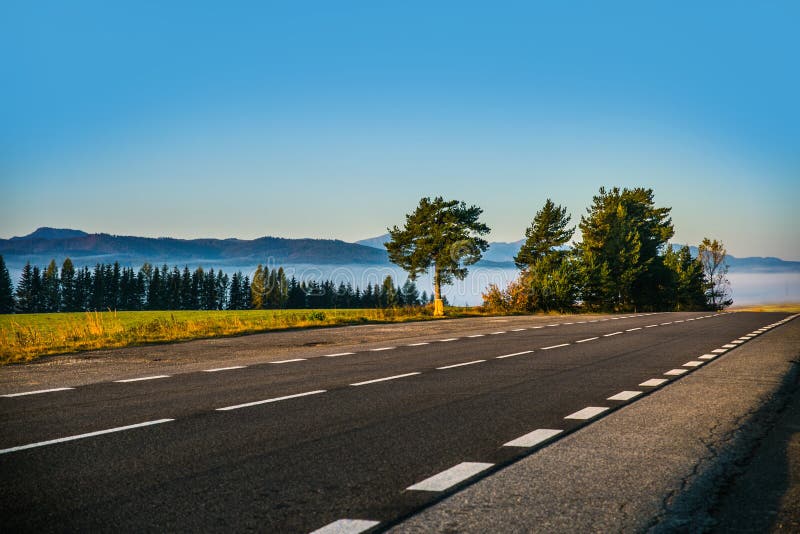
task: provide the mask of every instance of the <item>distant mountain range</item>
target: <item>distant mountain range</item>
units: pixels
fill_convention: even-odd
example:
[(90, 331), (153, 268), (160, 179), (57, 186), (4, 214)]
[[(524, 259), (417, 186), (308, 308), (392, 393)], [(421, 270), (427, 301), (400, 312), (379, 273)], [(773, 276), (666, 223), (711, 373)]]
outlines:
[(315, 239), (288, 239), (272, 237), (263, 237), (251, 240), (233, 239), (193, 239), (155, 238), (86, 233), (81, 231), (68, 229), (40, 228), (29, 235), (0, 240), (0, 252), (9, 265), (18, 265), (30, 261), (37, 264), (47, 263), (54, 257), (58, 263), (68, 256), (78, 264), (119, 261), (124, 264), (136, 265), (144, 262), (217, 266), (233, 265), (238, 266), (254, 265), (268, 261), (276, 265), (303, 264), (384, 264), (388, 262), (386, 252), (375, 248), (337, 240)]
[[(134, 266), (146, 262), (174, 265), (237, 266), (254, 266), (268, 261), (274, 265), (370, 265), (381, 266), (389, 263), (383, 244), (389, 239), (387, 234), (350, 243), (339, 240), (317, 239), (292, 239), (265, 237), (250, 240), (234, 239), (192, 239), (156, 238), (94, 234), (72, 229), (60, 229), (43, 227), (26, 236), (0, 239), (0, 253), (10, 268), (18, 269), (28, 261), (42, 266), (54, 258), (59, 263), (68, 256), (78, 265), (117, 261)], [(732, 271), (743, 272), (800, 272), (800, 262), (783, 260), (772, 257), (727, 257)], [(483, 267), (513, 268), (513, 258), (524, 241), (492, 242), (480, 263)], [(692, 247), (693, 255), (698, 249)]]

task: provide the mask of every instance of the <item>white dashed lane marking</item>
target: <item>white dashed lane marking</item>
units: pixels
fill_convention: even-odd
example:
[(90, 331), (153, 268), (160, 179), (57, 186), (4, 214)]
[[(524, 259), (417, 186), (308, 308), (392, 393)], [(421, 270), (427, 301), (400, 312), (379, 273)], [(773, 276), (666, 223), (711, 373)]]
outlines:
[(385, 347), (369, 349), (371, 351), (376, 352), (381, 351), (392, 350), (396, 348), (397, 347), (392, 346), (390, 347)]
[(528, 354), (533, 352), (532, 350), (528, 350), (526, 351), (525, 351), (514, 353), (498, 356), (497, 355), (496, 359), (503, 359), (521, 355)]
[(639, 386), (646, 387), (656, 387), (668, 382), (668, 379), (657, 379), (653, 378), (655, 379), (649, 379), (644, 382), (640, 383)]
[(310, 534), (359, 534), (376, 526), (381, 523), (378, 521), (358, 519), (340, 519), (311, 532)]
[(623, 391), (616, 394), (606, 399), (609, 400), (626, 401), (636, 397), (642, 394), (642, 391)]
[(142, 381), (160, 379), (165, 378), (169, 378), (171, 375), (157, 375), (153, 376), (135, 378), (119, 380), (113, 382), (120, 383), (125, 383)]
[(631, 332), (643, 329), (640, 327), (635, 327), (637, 328), (626, 329), (626, 332)]
[(342, 352), (340, 353), (336, 353), (325, 355), (327, 357), (336, 357), (348, 355), (353, 355), (356, 353), (354, 352)]
[(620, 331), (617, 332), (615, 332), (603, 335), (603, 337), (609, 337), (617, 335), (624, 333)]
[(686, 369), (673, 369), (664, 373), (665, 375), (672, 376), (676, 376), (681, 375), (689, 371)]
[(375, 379), (355, 383), (349, 384), (352, 386), (361, 386), (376, 383), (388, 381), (421, 374), (421, 372), (412, 372), (408, 373)]
[(136, 424), (119, 427), (103, 430), (77, 435), (45, 441), (24, 445), (9, 448), (0, 450), (0, 454), (4, 454), (32, 448), (82, 439), (106, 434), (119, 432), (168, 422), (175, 420), (173, 419), (160, 419)]
[(576, 341), (576, 343), (582, 343), (590, 341), (599, 339), (599, 337), (590, 337), (592, 338), (588, 338)]
[(493, 332), (489, 335), (497, 335), (504, 334), (507, 332), (503, 331), (499, 331), (497, 332)]
[(516, 328), (518, 329), (514, 329), (510, 330), (513, 332), (517, 332), (524, 331), (527, 329), (523, 328)]
[(705, 354), (701, 356), (698, 359), (709, 360), (714, 358), (718, 356), (715, 354)]
[(269, 362), (267, 363), (276, 364), (281, 364), (297, 362), (302, 361), (306, 361), (306, 359), (304, 358), (297, 358), (293, 359), (281, 360)]
[(284, 396), (245, 403), (216, 409), (216, 411), (228, 411), (248, 407), (264, 404), (271, 403), (307, 396), (325, 393), (327, 390), (316, 390), (302, 393)]
[(436, 492), (443, 491), (492, 467), (492, 463), (472, 462), (463, 462), (440, 473), (411, 486), (406, 490), (425, 491), (432, 491)]
[(71, 387), (62, 387), (60, 388), (56, 388), (41, 390), (32, 391), (17, 393), (0, 395), (0, 396), (5, 397), (14, 397), (32, 395), (69, 390), (75, 389)]
[(651, 328), (659, 326), (659, 325), (654, 324), (652, 325), (648, 325), (643, 328)]
[(440, 342), (449, 342), (458, 340), (460, 338), (447, 338), (445, 339), (441, 339)]
[(476, 361), (472, 361), (455, 364), (439, 367), (435, 368), (438, 370), (444, 370), (459, 367), (476, 364), (485, 362), (487, 360), (474, 360)]
[(466, 337), (473, 338), (483, 337), (486, 335), (482, 334), (473, 334), (475, 335), (470, 335)]
[(203, 372), (218, 372), (231, 370), (242, 369), (247, 367), (245, 366), (229, 366), (231, 367), (226, 367), (207, 369), (203, 370)]
[(416, 343), (408, 344), (409, 347), (413, 347), (420, 346), (428, 345), (431, 343), (427, 342), (420, 342)]
[(546, 429), (537, 429), (531, 432), (504, 444), (504, 446), (513, 447), (523, 447), (527, 448), (535, 446), (563, 432), (563, 430), (557, 429)]
[(710, 352), (720, 354), (728, 351), (727, 350), (727, 349), (719, 348), (721, 349), (715, 349)]
[(554, 345), (552, 346), (544, 347), (540, 350), (548, 350), (561, 347), (567, 346), (570, 344), (568, 343), (564, 343), (562, 344)]
[(704, 364), (705, 362), (697, 360), (692, 360), (682, 365), (685, 367), (698, 367)]
[(722, 346), (724, 348), (731, 349), (736, 347), (736, 345), (732, 344), (729, 343)]
[(610, 409), (607, 407), (602, 407), (590, 406), (585, 408), (571, 414), (565, 417), (565, 419), (580, 420), (587, 420), (593, 418)]

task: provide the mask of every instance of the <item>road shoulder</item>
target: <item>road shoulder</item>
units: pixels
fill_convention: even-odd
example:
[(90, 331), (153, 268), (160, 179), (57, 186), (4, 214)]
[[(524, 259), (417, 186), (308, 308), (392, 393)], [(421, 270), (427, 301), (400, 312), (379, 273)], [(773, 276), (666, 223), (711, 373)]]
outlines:
[[(800, 341), (800, 320), (796, 319), (730, 352), (693, 373), (636, 402), (576, 432), (427, 509), (393, 528), (391, 532), (488, 532), (502, 528), (503, 532), (645, 531), (706, 530), (717, 524), (711, 513), (723, 490), (729, 487), (774, 423), (776, 414), (788, 403), (797, 378)], [(798, 462), (787, 457), (783, 462)]]

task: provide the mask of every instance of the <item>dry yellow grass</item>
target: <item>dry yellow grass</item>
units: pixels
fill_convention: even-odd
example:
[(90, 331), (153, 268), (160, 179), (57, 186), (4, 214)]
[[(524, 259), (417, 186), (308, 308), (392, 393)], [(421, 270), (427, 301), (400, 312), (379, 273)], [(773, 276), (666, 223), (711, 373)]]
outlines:
[(800, 313), (800, 303), (782, 303), (780, 304), (774, 304), (750, 306), (738, 307), (731, 308), (731, 311), (762, 312), (775, 312), (796, 313)]
[[(30, 361), (40, 356), (138, 345), (247, 334), (274, 330), (378, 322), (396, 322), (431, 319), (430, 310), (423, 308), (401, 309), (286, 310), (206, 311), (101, 312), (0, 315), (0, 364)], [(450, 316), (480, 315), (480, 310), (452, 308), (447, 311)]]

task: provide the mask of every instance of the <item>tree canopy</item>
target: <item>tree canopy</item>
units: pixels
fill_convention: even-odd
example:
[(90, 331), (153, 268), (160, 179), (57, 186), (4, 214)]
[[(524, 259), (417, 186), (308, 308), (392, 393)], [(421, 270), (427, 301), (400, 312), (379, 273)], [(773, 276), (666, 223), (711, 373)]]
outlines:
[(516, 266), (520, 269), (524, 269), (547, 257), (557, 253), (557, 247), (563, 246), (571, 239), (574, 232), (574, 227), (568, 228), (571, 217), (567, 215), (565, 207), (555, 205), (548, 197), (542, 209), (537, 212), (530, 226), (525, 232), (526, 240), (514, 258)]
[(434, 315), (443, 315), (441, 292), (441, 284), (451, 284), (454, 278), (464, 279), (468, 271), (467, 267), (480, 260), (484, 251), (488, 248), (488, 242), (480, 236), (490, 233), (489, 227), (478, 220), (483, 210), (477, 206), (468, 206), (462, 201), (423, 197), (414, 212), (406, 215), (406, 222), (403, 228), (396, 226), (389, 228), (390, 239), (385, 245), (391, 261), (408, 272), (410, 279), (414, 280), (420, 275), (433, 268), (434, 272), (433, 279), (435, 302)]

